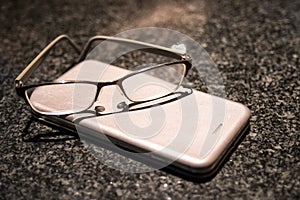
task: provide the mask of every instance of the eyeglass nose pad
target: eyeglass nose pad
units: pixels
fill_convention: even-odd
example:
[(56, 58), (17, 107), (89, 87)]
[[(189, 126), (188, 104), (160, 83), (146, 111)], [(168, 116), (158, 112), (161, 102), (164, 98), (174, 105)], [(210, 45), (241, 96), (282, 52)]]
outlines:
[(102, 114), (100, 113), (105, 111), (105, 107), (103, 106), (96, 106), (95, 108), (96, 114)]
[(127, 108), (128, 106), (125, 102), (121, 102), (117, 104), (117, 108), (119, 109), (123, 109), (123, 110)]

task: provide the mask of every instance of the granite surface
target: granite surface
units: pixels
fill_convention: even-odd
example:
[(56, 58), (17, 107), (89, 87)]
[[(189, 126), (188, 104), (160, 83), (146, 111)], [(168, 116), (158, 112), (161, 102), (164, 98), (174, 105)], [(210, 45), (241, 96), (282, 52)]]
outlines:
[[(163, 1), (96, 1), (92, 0), (82, 1), (60, 1), (56, 0), (42, 1), (25, 0), (7, 1), (0, 0), (0, 7), (0, 77), (1, 81), (0, 96), (1, 101), (0, 108), (0, 199), (181, 199), (300, 199), (299, 107), (300, 89), (299, 73), (300, 41), (299, 27), (300, 21), (300, 2), (296, 0), (284, 1)], [(124, 30), (146, 26), (153, 26), (169, 28), (185, 33), (203, 45), (219, 68), (225, 83), (227, 98), (247, 105), (251, 109), (250, 132), (213, 180), (203, 183), (194, 183), (158, 170), (149, 173), (135, 174), (127, 173), (109, 168), (93, 157), (79, 139), (65, 133), (58, 132), (38, 123), (33, 123), (27, 136), (23, 131), (30, 117), (30, 112), (24, 101), (16, 96), (14, 89), (14, 79), (20, 72), (48, 42), (58, 35), (64, 33), (68, 34), (81, 44), (91, 36), (99, 34), (112, 35)]]

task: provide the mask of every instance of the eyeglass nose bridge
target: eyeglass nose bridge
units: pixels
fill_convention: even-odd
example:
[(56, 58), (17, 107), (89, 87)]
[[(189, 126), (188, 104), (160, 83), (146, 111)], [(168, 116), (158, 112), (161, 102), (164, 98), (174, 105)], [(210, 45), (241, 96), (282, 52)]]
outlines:
[(118, 85), (117, 82), (118, 84), (118, 80), (115, 81), (103, 82), (98, 82), (97, 85), (97, 89), (96, 94), (94, 100), (94, 102), (96, 102), (101, 90), (103, 90), (101, 89), (107, 86), (116, 85)]
[[(119, 83), (118, 85), (119, 80), (115, 80), (115, 81), (102, 82), (98, 82), (97, 85), (97, 89), (96, 94), (94, 99), (94, 103), (97, 102), (98, 97), (102, 89), (103, 88), (107, 86), (117, 85), (115, 86), (119, 87)], [(97, 113), (100, 112), (98, 113), (105, 111), (105, 107), (103, 106), (96, 106), (96, 108), (95, 109)]]

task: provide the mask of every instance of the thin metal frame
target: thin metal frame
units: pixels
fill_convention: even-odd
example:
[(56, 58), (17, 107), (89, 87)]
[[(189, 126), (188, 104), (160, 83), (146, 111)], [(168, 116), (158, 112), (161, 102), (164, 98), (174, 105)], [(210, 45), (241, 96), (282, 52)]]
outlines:
[[(172, 93), (156, 98), (150, 100), (142, 101), (134, 101), (127, 96), (126, 92), (123, 87), (122, 82), (128, 78), (137, 74), (145, 72), (153, 69), (176, 64), (183, 64), (185, 67), (182, 79), (175, 90), (181, 85), (183, 79), (187, 74), (191, 67), (192, 67), (190, 58), (186, 54), (176, 50), (160, 46), (142, 42), (138, 41), (121, 38), (105, 36), (97, 36), (93, 37), (89, 40), (81, 52), (80, 49), (77, 45), (69, 36), (65, 35), (61, 35), (56, 38), (43, 49), (38, 55), (18, 76), (15, 80), (15, 88), (18, 95), (25, 99), (26, 102), (35, 112), (46, 115), (64, 115), (73, 114), (84, 111), (89, 109), (97, 99), (100, 92), (103, 87), (111, 85), (117, 85), (128, 100), (130, 100), (134, 105), (151, 101), (159, 99), (168, 96)], [(66, 39), (69, 43), (76, 51), (80, 55), (77, 63), (83, 61), (87, 54), (93, 42), (99, 40), (103, 41), (106, 40), (122, 43), (132, 46), (139, 49), (139, 50), (156, 54), (162, 55), (173, 58), (178, 59), (178, 61), (164, 63), (153, 66), (143, 68), (139, 70), (133, 72), (119, 79), (111, 81), (103, 82), (99, 82), (80, 80), (65, 80), (57, 82), (50, 82), (38, 84), (30, 85), (23, 85), (33, 73), (40, 65), (48, 54), (51, 49), (57, 44)], [(96, 85), (97, 89), (94, 100), (89, 107), (81, 111), (68, 113), (64, 112), (52, 114), (47, 112), (42, 112), (35, 109), (31, 104), (27, 96), (26, 91), (31, 88), (48, 85), (67, 84), (72, 84), (74, 83), (80, 83)]]

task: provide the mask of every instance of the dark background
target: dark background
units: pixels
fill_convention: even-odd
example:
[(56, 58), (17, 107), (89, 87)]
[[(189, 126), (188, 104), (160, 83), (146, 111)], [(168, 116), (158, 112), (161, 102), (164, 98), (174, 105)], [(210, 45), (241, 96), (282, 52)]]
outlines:
[[(300, 199), (299, 118), (299, 59), (300, 55), (299, 18), (300, 2), (296, 0), (282, 1), (146, 1), (99, 1), (93, 0), (81, 1), (77, 0), (67, 1), (56, 0), (38, 1), (19, 0), (13, 1), (0, 0), (0, 75), (1, 79), (0, 100), (1, 125), (0, 142), (0, 199), (15, 199), (50, 198), (56, 199), (107, 198), (112, 199), (119, 197), (134, 199), (176, 199), (187, 198), (192, 199), (231, 198), (290, 199)], [(78, 139), (46, 141), (28, 141), (22, 133), (30, 116), (29, 108), (15, 95), (13, 81), (21, 71), (48, 42), (58, 35), (64, 33), (69, 34), (81, 45), (91, 36), (99, 34), (112, 35), (130, 28), (153, 26), (169, 28), (185, 33), (203, 45), (218, 66), (224, 80), (227, 98), (245, 104), (251, 109), (250, 132), (235, 152), (214, 179), (205, 183), (195, 183), (187, 181), (159, 170), (150, 173), (138, 174), (126, 173), (109, 168), (93, 157)], [(31, 137), (42, 135), (52, 130), (35, 122), (31, 128)]]

